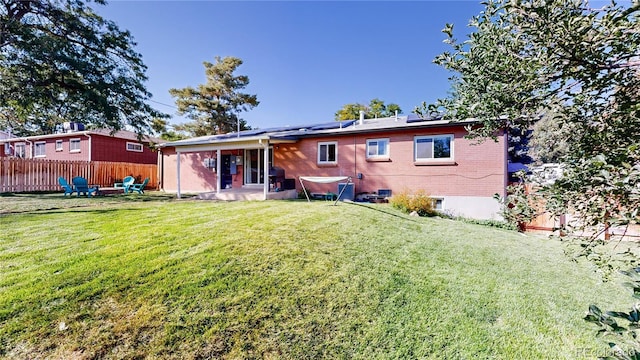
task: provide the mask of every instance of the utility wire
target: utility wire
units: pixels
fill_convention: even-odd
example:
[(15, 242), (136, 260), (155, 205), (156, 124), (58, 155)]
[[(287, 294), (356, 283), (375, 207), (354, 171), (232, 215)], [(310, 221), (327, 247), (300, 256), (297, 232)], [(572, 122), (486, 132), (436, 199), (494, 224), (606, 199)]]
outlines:
[(167, 104), (153, 100), (149, 99), (147, 99), (148, 101), (161, 105), (169, 107), (176, 109), (179, 109), (176, 106)]

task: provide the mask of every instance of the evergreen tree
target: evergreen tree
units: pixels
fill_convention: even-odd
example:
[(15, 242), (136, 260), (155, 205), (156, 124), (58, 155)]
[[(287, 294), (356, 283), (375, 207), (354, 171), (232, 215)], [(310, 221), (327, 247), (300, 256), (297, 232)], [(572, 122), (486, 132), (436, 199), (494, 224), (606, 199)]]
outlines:
[(225, 133), (236, 131), (240, 121), (240, 130), (251, 129), (244, 120), (239, 117), (240, 112), (251, 109), (259, 104), (257, 96), (239, 92), (249, 84), (249, 77), (242, 75), (235, 76), (234, 72), (243, 63), (241, 59), (233, 57), (215, 57), (215, 63), (203, 62), (207, 81), (196, 88), (190, 87), (169, 90), (170, 94), (175, 97), (179, 113), (193, 120), (192, 122), (176, 126), (176, 130), (184, 131), (194, 136), (200, 136)]

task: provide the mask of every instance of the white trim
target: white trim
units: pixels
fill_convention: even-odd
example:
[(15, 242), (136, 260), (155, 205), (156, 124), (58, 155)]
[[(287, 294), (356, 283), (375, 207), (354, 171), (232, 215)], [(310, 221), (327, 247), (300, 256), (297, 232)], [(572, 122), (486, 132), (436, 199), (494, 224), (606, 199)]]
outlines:
[[(317, 164), (320, 165), (334, 165), (338, 163), (338, 142), (336, 141), (324, 141), (322, 142), (318, 142), (317, 145)], [(334, 154), (335, 159), (333, 161), (329, 160), (328, 161), (329, 155), (329, 150), (328, 146), (333, 145), (335, 149)], [(327, 159), (328, 160), (322, 161), (321, 158), (321, 146), (327, 146), (327, 152), (323, 155), (326, 155)]]
[(55, 152), (64, 151), (64, 141), (61, 139), (59, 139), (55, 141)]
[[(137, 152), (143, 152), (143, 144), (134, 142), (126, 142), (126, 151)], [(130, 144), (133, 147), (131, 148), (130, 149)], [(139, 150), (138, 148), (139, 146)]]
[[(413, 144), (414, 150), (414, 162), (419, 163), (434, 163), (445, 161), (454, 161), (454, 134), (438, 134), (436, 135), (426, 135), (414, 136)], [(444, 137), (449, 138), (449, 157), (435, 157), (435, 148), (434, 150), (435, 139)], [(418, 158), (418, 144), (419, 140), (431, 140), (432, 145), (431, 150), (431, 157), (424, 157)]]

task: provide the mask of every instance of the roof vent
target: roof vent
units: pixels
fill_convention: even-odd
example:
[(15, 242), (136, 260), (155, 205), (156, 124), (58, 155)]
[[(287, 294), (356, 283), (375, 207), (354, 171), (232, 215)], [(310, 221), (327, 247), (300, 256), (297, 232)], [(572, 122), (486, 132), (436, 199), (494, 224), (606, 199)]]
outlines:
[(363, 125), (365, 116), (365, 112), (362, 110), (360, 110), (359, 113), (359, 124), (362, 125)]

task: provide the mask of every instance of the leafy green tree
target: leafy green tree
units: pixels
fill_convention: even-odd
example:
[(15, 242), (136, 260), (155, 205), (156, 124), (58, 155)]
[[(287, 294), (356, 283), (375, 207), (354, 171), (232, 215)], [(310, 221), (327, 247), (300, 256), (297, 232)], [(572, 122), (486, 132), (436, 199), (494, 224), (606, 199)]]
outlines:
[(157, 136), (163, 140), (168, 141), (174, 141), (183, 139), (188, 137), (187, 136), (169, 128), (171, 127), (166, 119), (162, 118), (154, 118), (152, 121), (151, 127), (153, 131)]
[(400, 114), (402, 111), (399, 105), (392, 103), (386, 104), (380, 99), (375, 98), (370, 101), (369, 105), (354, 103), (345, 104), (342, 108), (335, 113), (335, 120), (337, 121), (359, 119), (360, 115), (360, 111), (364, 111), (366, 119), (388, 117), (395, 115), (396, 111)]
[(221, 58), (217, 56), (214, 63), (204, 62), (205, 71), (207, 82), (200, 85), (196, 88), (188, 87), (181, 89), (169, 89), (170, 94), (175, 97), (179, 114), (185, 115), (194, 121), (176, 127), (177, 130), (184, 131), (194, 136), (200, 136), (225, 133), (237, 130), (239, 120), (241, 130), (250, 129), (244, 120), (239, 118), (240, 112), (249, 110), (258, 105), (257, 96), (239, 92), (249, 85), (249, 77), (242, 75), (235, 76), (234, 73), (243, 62), (240, 58), (232, 57)]
[(572, 132), (566, 139), (567, 153), (562, 158), (565, 168), (564, 177), (544, 192), (557, 211), (572, 208), (585, 226), (639, 223), (640, 202), (640, 59), (640, 28), (639, 23), (640, 3), (636, 0), (626, 6), (612, 3), (601, 8), (590, 8), (587, 1), (565, 0), (490, 0), (483, 11), (469, 22), (473, 31), (465, 41), (457, 41), (453, 35), (453, 25), (447, 24), (443, 31), (451, 50), (437, 56), (434, 62), (452, 71), (452, 95), (433, 104), (416, 108), (417, 113), (443, 112), (445, 119), (477, 118), (480, 125), (471, 129), (471, 136), (490, 138), (506, 128), (527, 129), (546, 114), (554, 112), (553, 118), (559, 127)]
[(532, 135), (530, 143), (530, 154), (536, 163), (560, 163), (569, 153), (569, 146), (568, 141), (574, 134), (571, 124), (557, 121), (553, 113), (545, 115), (532, 126)]
[[(0, 5), (0, 128), (11, 128), (16, 135), (50, 134), (63, 121), (77, 121), (91, 126), (119, 130), (126, 126), (131, 127), (141, 134), (148, 132), (151, 118), (167, 116), (150, 107), (146, 102), (151, 96), (144, 86), (146, 68), (139, 53), (134, 50), (135, 43), (129, 31), (121, 31), (114, 22), (106, 20), (97, 14), (83, 0), (1, 0)], [(104, 5), (104, 0), (95, 0), (95, 4)]]
[(364, 111), (366, 115), (368, 108), (366, 105), (357, 103), (348, 103), (350, 104), (345, 104), (342, 108), (335, 113), (335, 120), (337, 121), (348, 120), (359, 119), (360, 115), (360, 111)]

